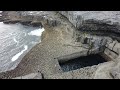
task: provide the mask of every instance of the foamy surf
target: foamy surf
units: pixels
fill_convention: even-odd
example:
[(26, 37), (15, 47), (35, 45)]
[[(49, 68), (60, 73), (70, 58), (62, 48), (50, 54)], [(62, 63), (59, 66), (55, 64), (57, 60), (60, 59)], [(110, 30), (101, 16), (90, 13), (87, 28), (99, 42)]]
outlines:
[(14, 42), (18, 45), (19, 43), (20, 42), (15, 39), (17, 38), (13, 38)]
[(33, 31), (32, 31), (29, 33), (27, 34), (30, 35), (41, 36), (41, 35), (44, 30), (44, 28), (39, 28), (41, 29), (37, 29)]
[(13, 56), (11, 60), (12, 62), (17, 60), (20, 56), (20, 55), (24, 54), (22, 53), (28, 49), (28, 46), (26, 45), (24, 45), (24, 50), (23, 50), (14, 56)]
[(14, 42), (18, 43), (19, 42), (15, 39), (17, 38), (13, 38)]

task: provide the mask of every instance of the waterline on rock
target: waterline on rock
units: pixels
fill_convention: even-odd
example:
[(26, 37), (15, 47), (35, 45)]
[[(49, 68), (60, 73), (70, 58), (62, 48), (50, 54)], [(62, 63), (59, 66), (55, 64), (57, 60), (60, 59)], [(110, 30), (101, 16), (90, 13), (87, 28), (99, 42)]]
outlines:
[(23, 50), (14, 56), (13, 57), (11, 60), (12, 62), (16, 60), (21, 56), (19, 55), (22, 55), (24, 51), (25, 51), (29, 48), (28, 47), (27, 45), (24, 45), (24, 50)]

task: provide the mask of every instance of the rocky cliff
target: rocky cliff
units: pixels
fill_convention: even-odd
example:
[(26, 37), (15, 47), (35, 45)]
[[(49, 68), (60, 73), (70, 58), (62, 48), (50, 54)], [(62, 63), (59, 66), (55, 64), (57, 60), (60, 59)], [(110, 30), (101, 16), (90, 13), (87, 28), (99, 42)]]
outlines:
[[(58, 64), (59, 59), (57, 60), (58, 57), (63, 58), (67, 56), (69, 58), (73, 58), (78, 56), (92, 54), (101, 53), (101, 52), (106, 55), (107, 55), (107, 60), (109, 57), (111, 61), (94, 67), (89, 67), (88, 72), (91, 70), (93, 74), (89, 76), (86, 75), (86, 77), (91, 78), (120, 78), (119, 73), (119, 66), (120, 42), (119, 44), (120, 38), (120, 11), (9, 11), (4, 11), (2, 14), (4, 23), (8, 24), (9, 23), (21, 23), (25, 25), (42, 26), (45, 28), (45, 32), (43, 34), (42, 39), (43, 37), (41, 44), (39, 44), (35, 47), (26, 55), (18, 66), (14, 70), (3, 73), (0, 74), (1, 79), (2, 78), (15, 78), (16, 76), (20, 76), (39, 71), (44, 75), (44, 78), (47, 78), (52, 75), (57, 73), (61, 73), (62, 72), (59, 65)], [(80, 78), (85, 78), (85, 75), (81, 77), (77, 77)], [(84, 68), (79, 71), (81, 71), (85, 70)], [(82, 53), (77, 53), (79, 52), (84, 52)], [(27, 61), (32, 60), (29, 62)]]

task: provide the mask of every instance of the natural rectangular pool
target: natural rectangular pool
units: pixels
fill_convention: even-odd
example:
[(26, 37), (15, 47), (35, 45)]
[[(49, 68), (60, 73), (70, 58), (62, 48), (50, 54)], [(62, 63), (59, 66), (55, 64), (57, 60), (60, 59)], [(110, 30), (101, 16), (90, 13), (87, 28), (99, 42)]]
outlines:
[(63, 63), (59, 62), (59, 63), (61, 67), (61, 69), (65, 72), (78, 69), (89, 66), (98, 65), (99, 63), (103, 63), (108, 61), (104, 59), (101, 55), (97, 54), (94, 55), (84, 56), (69, 60), (70, 61), (62, 62)]

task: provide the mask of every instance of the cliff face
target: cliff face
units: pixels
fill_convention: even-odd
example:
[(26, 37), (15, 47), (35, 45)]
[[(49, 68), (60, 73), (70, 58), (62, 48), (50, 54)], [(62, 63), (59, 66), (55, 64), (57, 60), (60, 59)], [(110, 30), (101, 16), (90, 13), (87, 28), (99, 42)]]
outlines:
[[(79, 28), (81, 25), (83, 21), (91, 19), (103, 22), (104, 23), (112, 25), (116, 24), (120, 25), (120, 11), (56, 11), (59, 13), (63, 15), (68, 18), (69, 21), (77, 28)], [(54, 19), (59, 20), (56, 17), (56, 15), (52, 14), (56, 12), (54, 11), (4, 11), (2, 12), (3, 18), (12, 20), (17, 19), (21, 19), (23, 18), (27, 20), (31, 20), (30, 21), (36, 18), (36, 19), (41, 20), (46, 18), (47, 19)]]
[(81, 23), (83, 20), (87, 20), (91, 19), (96, 20), (103, 22), (104, 22), (111, 25), (117, 23), (120, 25), (120, 11), (60, 11), (60, 13), (64, 15), (68, 18), (71, 23), (74, 23), (72, 24), (78, 28), (80, 27)]
[[(56, 57), (54, 56), (66, 55), (66, 53), (71, 53), (83, 50), (87, 50), (85, 54), (85, 55), (102, 52), (106, 54), (108, 56), (114, 61), (118, 63), (119, 63), (119, 59), (120, 51), (120, 42), (119, 44), (120, 38), (120, 11), (16, 11), (8, 12), (10, 11), (7, 11), (3, 12), (4, 23), (21, 23), (25, 25), (42, 26), (45, 28), (45, 32), (43, 34), (43, 40), (42, 45), (39, 45), (35, 48), (38, 48), (39, 52), (41, 51), (41, 52), (46, 50), (45, 55), (46, 53), (45, 59), (44, 57), (40, 57), (40, 55), (37, 56), (38, 58), (35, 58), (36, 62), (40, 58), (43, 58), (43, 61), (41, 60), (45, 65), (41, 66), (39, 66), (41, 71), (46, 75), (50, 74), (57, 71), (55, 70), (57, 69), (50, 69), (55, 67), (54, 66), (51, 62), (47, 63), (49, 61), (44, 61), (48, 59), (47, 57), (47, 53), (49, 57), (49, 59)], [(115, 68), (117, 68), (115, 73), (111, 68), (114, 66), (114, 62), (110, 62), (103, 65), (100, 65), (96, 72), (94, 77), (91, 78), (116, 78), (115, 74), (117, 73), (118, 74), (117, 78), (119, 78), (119, 65)], [(19, 68), (21, 68), (21, 63), (16, 70), (15, 68), (15, 71), (11, 71), (14, 72), (19, 71)], [(32, 49), (31, 55), (33, 55), (33, 57), (29, 58), (30, 59), (34, 57), (35, 51), (34, 54)], [(46, 47), (51, 48), (48, 53)], [(45, 49), (43, 50), (37, 47), (41, 47)], [(114, 76), (112, 77), (110, 76), (110, 72)], [(28, 70), (25, 66), (25, 69), (22, 69), (27, 71)], [(27, 59), (23, 59), (23, 63), (25, 60), (29, 60)], [(51, 53), (54, 55), (49, 55), (49, 53)], [(51, 44), (47, 46), (48, 42), (49, 43)], [(64, 45), (68, 46), (67, 49)], [(37, 54), (42, 54), (37, 52)], [(36, 70), (36, 68), (35, 64), (34, 66)], [(56, 45), (55, 41), (56, 42), (58, 43)], [(62, 54), (60, 53), (58, 52), (62, 52)], [(30, 55), (28, 53), (28, 55), (26, 57)], [(54, 61), (56, 60), (52, 60), (50, 61)], [(51, 64), (50, 65), (46, 65), (47, 64)], [(91, 47), (92, 44), (92, 49)], [(34, 63), (29, 63), (32, 64)], [(48, 66), (47, 68), (45, 67)]]
[[(120, 11), (57, 11), (59, 12), (51, 11), (15, 11), (17, 12), (13, 11), (9, 12), (5, 11), (4, 13), (3, 11), (3, 18), (5, 19), (4, 23), (15, 23), (19, 22), (25, 25), (42, 26), (44, 26), (45, 29), (47, 27), (51, 28), (56, 27), (62, 25), (67, 25), (67, 23), (71, 24), (71, 27), (78, 31), (83, 32), (87, 33), (87, 32), (95, 35), (108, 36), (112, 37), (114, 39), (118, 39), (116, 40), (120, 41), (119, 37), (120, 33)], [(78, 33), (80, 32), (76, 32)]]

